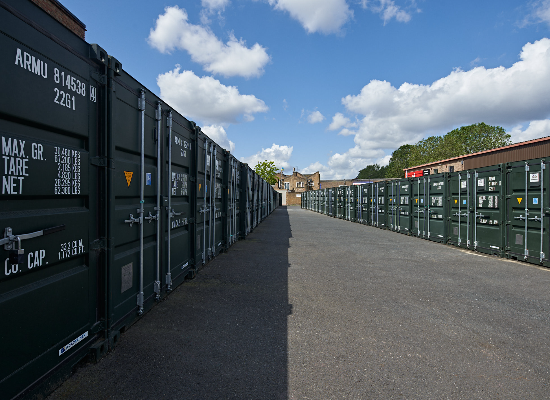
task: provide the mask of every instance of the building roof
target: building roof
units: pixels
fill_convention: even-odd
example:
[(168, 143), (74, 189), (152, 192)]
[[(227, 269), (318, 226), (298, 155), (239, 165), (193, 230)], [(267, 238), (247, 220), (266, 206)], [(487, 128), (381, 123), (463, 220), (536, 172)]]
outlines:
[(492, 153), (513, 148), (535, 143), (542, 142), (550, 141), (550, 135), (545, 137), (516, 143), (506, 146), (474, 153), (459, 156), (447, 159), (441, 160), (436, 161), (424, 164), (410, 167), (402, 169), (405, 171), (413, 169), (417, 169), (422, 167), (426, 167), (430, 166), (468, 158), (484, 154)]

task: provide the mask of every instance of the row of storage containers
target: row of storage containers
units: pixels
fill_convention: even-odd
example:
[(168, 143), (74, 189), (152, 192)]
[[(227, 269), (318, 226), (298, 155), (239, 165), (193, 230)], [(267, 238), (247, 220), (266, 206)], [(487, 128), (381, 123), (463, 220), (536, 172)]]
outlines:
[(550, 199), (548, 190), (550, 183), (550, 157), (497, 165), (458, 172), (376, 182), (359, 185), (330, 188), (307, 192), (302, 195), (301, 207), (333, 217), (390, 230), (404, 234), (495, 255), (521, 260), (548, 267), (550, 249), (549, 227)]
[(4, 0), (0, 4), (0, 46), (4, 54), (0, 61), (0, 134), (2, 157), (2, 189), (0, 195), (0, 252), (4, 261), (0, 275), (0, 398), (8, 399), (43, 390), (45, 384), (60, 376), (86, 355), (100, 356), (116, 344), (122, 331), (147, 309), (237, 240), (245, 237), (279, 205), (279, 194), (249, 167), (214, 142), (198, 127), (145, 88), (122, 68), (121, 63), (97, 45), (90, 45), (69, 31), (30, 1)]

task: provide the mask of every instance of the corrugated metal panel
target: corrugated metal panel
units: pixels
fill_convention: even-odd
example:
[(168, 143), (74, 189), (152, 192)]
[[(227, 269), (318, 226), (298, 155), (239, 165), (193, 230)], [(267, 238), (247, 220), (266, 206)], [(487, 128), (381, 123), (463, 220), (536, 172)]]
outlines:
[(537, 142), (519, 147), (505, 149), (486, 154), (482, 154), (464, 159), (464, 169), (471, 169), (478, 168), (509, 162), (514, 162), (550, 156), (550, 141), (545, 141), (543, 142)]

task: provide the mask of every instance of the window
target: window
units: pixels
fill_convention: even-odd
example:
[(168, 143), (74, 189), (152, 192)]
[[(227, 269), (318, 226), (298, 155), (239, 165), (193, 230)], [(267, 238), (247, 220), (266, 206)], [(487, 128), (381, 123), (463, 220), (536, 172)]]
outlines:
[(290, 183), (286, 182), (285, 184), (284, 182), (284, 186), (286, 190), (290, 190)]
[(299, 188), (303, 188), (304, 186), (304, 182), (296, 182), (296, 187)]
[(452, 172), (450, 173), (454, 172), (454, 166), (449, 166), (449, 172)]

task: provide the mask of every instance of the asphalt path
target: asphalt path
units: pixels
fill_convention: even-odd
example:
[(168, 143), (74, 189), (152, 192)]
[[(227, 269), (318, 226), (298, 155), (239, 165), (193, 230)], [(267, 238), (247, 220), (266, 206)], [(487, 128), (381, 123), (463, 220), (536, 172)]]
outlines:
[(194, 280), (185, 282), (121, 336), (120, 344), (98, 363), (82, 365), (75, 374), (51, 395), (50, 399), (455, 399), (550, 399), (550, 270), (524, 263), (485, 256), (432, 242), (329, 217), (295, 207), (280, 207), (248, 236), (204, 267)]

